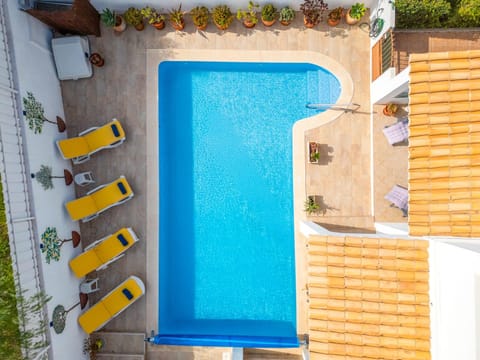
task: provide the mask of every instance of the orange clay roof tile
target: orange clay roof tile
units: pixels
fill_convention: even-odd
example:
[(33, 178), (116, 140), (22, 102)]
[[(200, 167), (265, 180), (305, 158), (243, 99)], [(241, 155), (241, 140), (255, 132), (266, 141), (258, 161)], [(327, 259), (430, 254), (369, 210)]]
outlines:
[(345, 360), (414, 359), (430, 359), (430, 331), (428, 242), (421, 240), (385, 239), (372, 238), (316, 236), (309, 239), (308, 270), (309, 320), (310, 351), (311, 359)]
[(478, 236), (480, 223), (480, 90), (480, 50), (452, 52), (419, 54), (413, 54), (410, 59), (410, 79), (409, 98), (410, 104), (409, 125), (409, 233), (415, 236), (441, 235), (467, 237)]

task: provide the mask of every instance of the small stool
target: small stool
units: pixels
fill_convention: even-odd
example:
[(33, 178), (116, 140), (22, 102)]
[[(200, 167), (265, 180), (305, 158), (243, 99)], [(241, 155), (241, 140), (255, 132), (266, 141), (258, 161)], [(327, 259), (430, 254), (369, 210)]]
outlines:
[(92, 293), (97, 291), (99, 290), (98, 283), (99, 279), (97, 278), (93, 279), (88, 279), (83, 281), (80, 285), (80, 292), (86, 294)]
[(82, 186), (86, 186), (86, 185), (95, 183), (95, 181), (94, 179), (91, 171), (87, 171), (89, 172), (83, 172), (75, 175), (74, 180), (77, 185)]

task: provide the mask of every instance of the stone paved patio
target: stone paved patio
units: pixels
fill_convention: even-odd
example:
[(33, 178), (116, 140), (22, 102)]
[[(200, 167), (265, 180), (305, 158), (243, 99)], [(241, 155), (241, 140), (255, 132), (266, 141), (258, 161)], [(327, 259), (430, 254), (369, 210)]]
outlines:
[[(358, 113), (341, 115), (338, 119), (318, 129), (307, 132), (304, 137), (332, 147), (332, 161), (324, 165), (306, 165), (306, 194), (299, 195), (318, 194), (324, 196), (325, 203), (332, 208), (319, 220), (332, 224), (343, 224), (347, 221), (355, 226), (372, 229), (373, 225), (371, 182), (371, 132), (369, 88), (370, 71), (368, 60), (370, 47), (368, 34), (357, 27), (350, 27), (344, 24), (337, 28), (329, 28), (324, 23), (314, 30), (306, 30), (299, 16), (292, 26), (286, 28), (277, 24), (268, 29), (260, 25), (254, 31), (245, 29), (236, 20), (228, 31), (222, 33), (210, 26), (206, 32), (198, 33), (189, 22), (185, 32), (175, 32), (171, 29), (159, 31), (147, 26), (145, 31), (138, 32), (131, 28), (119, 36), (113, 34), (110, 29), (102, 28), (102, 38), (90, 38), (92, 51), (100, 53), (105, 59), (105, 67), (95, 68), (93, 78), (62, 83), (65, 112), (69, 127), (69, 136), (117, 117), (125, 127), (127, 141), (121, 147), (96, 154), (89, 162), (75, 167), (75, 173), (91, 170), (98, 184), (109, 182), (122, 174), (126, 176), (135, 193), (135, 197), (126, 204), (108, 211), (97, 219), (81, 225), (83, 246), (124, 226), (132, 226), (141, 240), (127, 255), (99, 274), (101, 290), (91, 298), (93, 302), (129, 275), (133, 274), (145, 279), (148, 292), (149, 282), (145, 263), (147, 242), (155, 242), (156, 238), (147, 238), (146, 219), (146, 198), (157, 194), (146, 194), (147, 173), (146, 132), (146, 83), (151, 80), (146, 77), (146, 49), (160, 49), (265, 50), (314, 51), (329, 56), (342, 65), (351, 75), (354, 85), (353, 102), (361, 105)], [(146, 325), (146, 301), (142, 298), (126, 312), (109, 323), (103, 331), (150, 332)], [(148, 359), (178, 359), (221, 358), (216, 349), (209, 355), (208, 349), (179, 349), (164, 347), (149, 347), (146, 354)], [(90, 189), (77, 188), (77, 197)], [(305, 304), (297, 304), (301, 312)], [(297, 241), (302, 242), (301, 236), (297, 234)], [(307, 159), (304, 151), (302, 161)]]

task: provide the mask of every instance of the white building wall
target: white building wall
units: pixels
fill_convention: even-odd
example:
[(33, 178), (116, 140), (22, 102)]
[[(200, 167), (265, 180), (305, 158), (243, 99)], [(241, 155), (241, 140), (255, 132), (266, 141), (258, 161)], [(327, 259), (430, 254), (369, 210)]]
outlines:
[(398, 98), (399, 95), (403, 92), (408, 91), (409, 81), (409, 75), (410, 67), (408, 67), (400, 73), (396, 75), (395, 69), (391, 68), (386, 71), (371, 84), (371, 100), (373, 104), (386, 104), (390, 102), (398, 104), (408, 104), (408, 97)]
[(394, 7), (391, 0), (379, 0), (377, 1), (372, 1), (370, 12), (370, 20), (371, 24), (377, 16), (384, 20), (384, 25), (382, 30), (377, 37), (371, 39), (370, 44), (372, 48), (384, 34), (388, 31), (395, 26), (395, 16)]
[[(165, 11), (178, 6), (181, 2), (183, 9), (188, 10), (198, 5), (203, 5), (212, 8), (217, 5), (224, 4), (229, 5), (234, 10), (241, 8), (246, 8), (248, 4), (248, 0), (177, 0), (173, 1), (153, 0), (142, 2), (135, 0), (91, 0), (91, 3), (98, 9), (102, 9), (106, 7), (116, 10), (126, 10), (129, 6), (142, 7), (148, 4), (158, 9), (164, 9)], [(272, 3), (279, 8), (288, 5), (295, 9), (298, 9), (303, 0), (277, 1), (262, 0), (264, 1), (256, 1), (261, 5), (268, 3)], [(351, 0), (337, 0), (327, 1), (330, 10), (331, 9), (340, 6), (348, 8), (357, 1)], [(368, 7), (370, 7), (376, 3), (376, 0), (364, 0), (363, 3)]]
[(469, 360), (480, 360), (480, 241), (469, 239), (468, 242), (449, 243), (436, 240), (430, 242), (430, 280), (432, 336), (432, 359), (439, 360), (450, 360), (454, 359)]
[[(401, 104), (408, 104), (408, 98), (395, 98), (396, 96), (404, 91), (408, 90), (408, 73), (400, 75), (397, 75), (395, 69), (392, 67), (386, 71), (371, 84), (371, 104), (386, 104), (390, 102)], [(372, 48), (376, 44), (381, 40), (382, 36), (395, 26), (395, 13), (393, 4), (393, 0), (378, 0), (378, 3), (371, 9), (370, 18), (370, 23), (372, 24), (377, 16), (384, 20), (384, 25), (382, 30), (378, 36), (374, 38), (371, 38), (370, 44)]]

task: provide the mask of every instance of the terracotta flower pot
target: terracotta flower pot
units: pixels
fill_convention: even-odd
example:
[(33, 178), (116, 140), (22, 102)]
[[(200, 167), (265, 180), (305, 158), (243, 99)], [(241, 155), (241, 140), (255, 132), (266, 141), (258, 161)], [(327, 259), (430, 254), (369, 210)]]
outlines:
[(100, 54), (96, 53), (92, 53), (89, 59), (92, 65), (94, 65), (98, 67), (100, 67), (104, 66), (104, 60), (101, 56)]
[(160, 30), (164, 29), (165, 25), (165, 22), (163, 21), (155, 23), (152, 24), (152, 26), (156, 28), (154, 29)]
[(126, 23), (121, 15), (116, 15), (115, 20), (115, 26), (113, 27), (114, 31), (118, 32), (119, 33), (123, 32), (126, 28)]
[(394, 104), (387, 104), (383, 109), (383, 114), (387, 116), (392, 116), (397, 112), (398, 108), (398, 106)]
[(244, 27), (247, 28), (251, 28), (255, 27), (256, 23), (255, 23), (251, 21), (244, 20), (243, 23)]
[(205, 24), (200, 26), (196, 25), (197, 30), (202, 31), (206, 30), (206, 29), (208, 25), (209, 24)]
[(280, 21), (281, 25), (286, 26), (290, 25), (291, 23), (291, 21)]
[(350, 25), (354, 25), (358, 23), (360, 19), (355, 19), (350, 16), (350, 10), (349, 10), (346, 15), (345, 17), (346, 23)]
[(333, 20), (329, 18), (327, 21), (328, 25), (332, 27), (333, 27), (337, 26), (340, 22), (340, 19), (336, 20)]
[(215, 26), (220, 30), (223, 31), (227, 29), (228, 29), (229, 25), (220, 25), (215, 22), (214, 21)]
[(139, 24), (134, 26), (137, 31), (143, 31), (145, 27), (143, 23), (143, 22)]
[(315, 24), (311, 22), (305, 17), (304, 18), (304, 23), (305, 27), (310, 28), (312, 28), (316, 25)]
[(264, 26), (269, 27), (271, 27), (276, 21), (275, 19), (268, 21), (269, 20), (264, 20), (262, 17), (262, 22)]
[(182, 23), (170, 22), (172, 27), (177, 31), (181, 31), (183, 30), (185, 26), (185, 22), (184, 21), (180, 22)]

